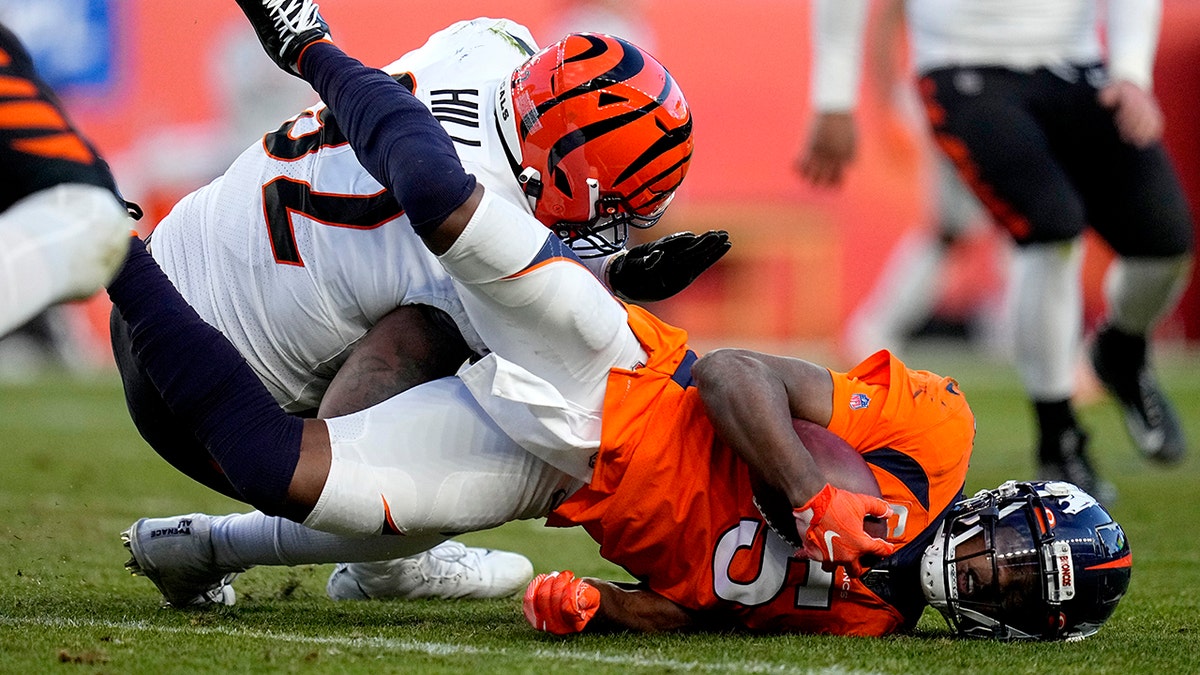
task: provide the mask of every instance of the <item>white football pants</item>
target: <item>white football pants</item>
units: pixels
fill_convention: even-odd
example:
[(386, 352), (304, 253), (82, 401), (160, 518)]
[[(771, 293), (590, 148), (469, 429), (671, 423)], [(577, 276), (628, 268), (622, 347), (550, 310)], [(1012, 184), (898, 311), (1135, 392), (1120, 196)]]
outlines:
[(24, 197), (0, 215), (0, 337), (22, 325), (50, 305), (62, 301), (87, 297), (112, 279), (124, 259), (132, 226), (128, 213), (108, 189), (85, 184), (61, 184)]
[(454, 245), (440, 259), (459, 285), (467, 315), (493, 353), (453, 377), (418, 386), (365, 411), (327, 421), (332, 443), (332, 463), (323, 493), (304, 525), (335, 534), (366, 535), (392, 530), (410, 533), (461, 532), (492, 527), (512, 519), (541, 517), (591, 478), (590, 460), (600, 444), (600, 415), (610, 368), (634, 368), (647, 357), (627, 323), (627, 311), (588, 270), (572, 259), (554, 256), (536, 260), (552, 233), (524, 210), (486, 192), (474, 216)]

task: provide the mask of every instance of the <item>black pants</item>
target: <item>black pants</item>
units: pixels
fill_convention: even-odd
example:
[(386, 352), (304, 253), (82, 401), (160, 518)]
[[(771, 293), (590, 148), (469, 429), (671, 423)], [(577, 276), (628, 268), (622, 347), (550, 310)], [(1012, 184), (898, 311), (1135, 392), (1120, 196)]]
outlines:
[(1018, 244), (1071, 240), (1090, 225), (1118, 254), (1128, 257), (1175, 257), (1193, 250), (1192, 220), (1177, 177), (1160, 143), (1141, 150), (1121, 141), (1111, 111), (1098, 104), (1096, 84), (1105, 76), (1099, 66), (1021, 72), (1002, 68), (950, 68), (931, 71), (922, 77), (919, 84), (936, 140), (998, 224), (1006, 228)]
[(115, 181), (107, 164), (92, 147), (71, 125), (62, 106), (51, 89), (36, 73), (30, 55), (15, 35), (0, 24), (0, 53), (8, 58), (0, 58), (0, 77), (8, 81), (0, 97), (0, 113), (4, 118), (0, 128), (0, 212), (24, 197), (61, 183), (78, 183), (100, 186), (118, 194)]
[(173, 414), (155, 387), (145, 376), (133, 353), (127, 324), (115, 306), (110, 314), (110, 329), (114, 358), (123, 383), (127, 406), (134, 424), (145, 441), (164, 459), (179, 471), (208, 487), (234, 499), (242, 500), (203, 445), (189, 429), (188, 425)]

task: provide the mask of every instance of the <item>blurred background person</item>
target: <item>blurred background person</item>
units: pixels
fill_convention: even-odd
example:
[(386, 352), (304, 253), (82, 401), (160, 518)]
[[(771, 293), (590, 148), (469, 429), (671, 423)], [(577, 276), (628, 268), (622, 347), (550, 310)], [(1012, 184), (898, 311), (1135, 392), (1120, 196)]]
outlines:
[[(47, 3), (32, 4), (4, 0), (0, 2), (0, 22), (6, 27), (2, 46), (6, 55), (0, 67), (5, 85), (0, 93), (0, 114), (3, 120), (3, 167), (9, 178), (1, 206), (7, 210), (0, 234), (0, 380), (26, 380), (47, 365), (62, 365), (73, 370), (86, 369), (97, 352), (87, 340), (78, 340), (78, 318), (70, 307), (51, 303), (89, 296), (115, 271), (129, 226), (121, 210), (108, 209), (109, 193), (116, 194), (115, 184), (106, 164), (68, 118), (58, 94), (95, 81), (109, 61), (109, 44), (92, 29), (97, 22), (72, 21)], [(106, 247), (119, 247), (116, 260), (102, 261)], [(93, 196), (103, 202), (99, 212), (89, 211)], [(76, 205), (65, 195), (85, 194), (84, 201)], [(112, 225), (106, 218), (115, 213)]]
[(90, 296), (114, 275), (124, 257), (132, 222), (107, 164), (72, 125), (56, 95), (36, 71), (30, 54), (12, 31), (0, 24), (0, 166), (5, 176), (0, 198), (0, 337), (28, 322), (53, 303)]
[[(1112, 0), (1103, 7), (1089, 0), (1043, 2), (1036, 0), (909, 0), (905, 5), (919, 87), (936, 141), (994, 218), (1016, 243), (1013, 283), (1014, 352), (1020, 379), (1032, 402), (1038, 430), (1036, 457), (1039, 477), (1072, 481), (1103, 500), (1115, 499), (1115, 488), (1099, 478), (1087, 452), (1088, 436), (1080, 426), (1071, 403), (1075, 357), (1082, 341), (1082, 232), (1090, 226), (1117, 254), (1105, 279), (1106, 317), (1092, 344), (1091, 358), (1099, 379), (1119, 401), (1130, 435), (1143, 456), (1166, 465), (1180, 461), (1187, 448), (1176, 414), (1156, 380), (1148, 359), (1148, 340), (1159, 320), (1173, 308), (1188, 278), (1193, 247), (1192, 220), (1180, 186), (1161, 144), (1163, 117), (1150, 87), (1161, 12), (1159, 0)], [(857, 82), (867, 1), (814, 1), (817, 59), (815, 86), (828, 92), (822, 110), (851, 110)], [(813, 144), (818, 158), (839, 128), (854, 125), (847, 114), (829, 119), (818, 117)], [(830, 170), (815, 163), (805, 169), (814, 180), (830, 181)]]
[[(933, 205), (925, 223), (905, 231), (891, 251), (869, 293), (852, 311), (840, 338), (840, 351), (854, 362), (883, 347), (903, 355), (912, 339), (920, 335), (952, 335), (982, 342), (999, 352), (1006, 352), (998, 325), (1002, 322), (1003, 292), (992, 283), (980, 283), (976, 289), (955, 289), (959, 293), (967, 292), (973, 308), (967, 315), (952, 316), (938, 311), (956, 255), (970, 255), (974, 250), (971, 244), (988, 236), (986, 212), (959, 177), (952, 163), (934, 148), (914, 85), (905, 73), (907, 67), (903, 0), (886, 0), (871, 21), (863, 49), (866, 70), (891, 108), (886, 140), (894, 146), (919, 145), (914, 151), (934, 159), (928, 201)], [(815, 74), (810, 96), (815, 114), (814, 129), (807, 146), (795, 157), (794, 170), (815, 186), (841, 187), (846, 168), (857, 158), (857, 129), (853, 119), (857, 90), (829, 84), (850, 75), (841, 73), (852, 65), (832, 59), (813, 59), (823, 69)], [(825, 39), (823, 32), (813, 37)]]

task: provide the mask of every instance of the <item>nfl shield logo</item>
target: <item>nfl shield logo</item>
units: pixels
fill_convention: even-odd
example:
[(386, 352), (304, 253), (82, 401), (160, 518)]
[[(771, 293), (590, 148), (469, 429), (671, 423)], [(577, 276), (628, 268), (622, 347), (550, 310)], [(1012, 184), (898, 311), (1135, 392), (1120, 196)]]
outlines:
[(855, 393), (851, 395), (849, 405), (852, 410), (860, 410), (868, 407), (870, 403), (869, 397), (861, 393)]

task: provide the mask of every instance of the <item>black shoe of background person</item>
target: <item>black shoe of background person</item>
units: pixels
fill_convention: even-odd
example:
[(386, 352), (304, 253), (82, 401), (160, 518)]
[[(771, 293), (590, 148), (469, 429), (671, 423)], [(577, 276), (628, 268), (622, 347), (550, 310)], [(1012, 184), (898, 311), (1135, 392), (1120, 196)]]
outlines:
[(1146, 339), (1142, 336), (1125, 333), (1111, 326), (1104, 326), (1097, 334), (1091, 349), (1091, 361), (1097, 377), (1117, 400), (1122, 411), (1126, 427), (1139, 452), (1148, 459), (1165, 464), (1175, 464), (1181, 461), (1186, 453), (1186, 442), (1177, 414), (1161, 389), (1148, 363)]
[(1109, 506), (1117, 500), (1117, 490), (1113, 484), (1098, 477), (1087, 453), (1088, 435), (1076, 426), (1063, 430), (1057, 437), (1044, 437), (1040, 440), (1038, 479), (1064, 481), (1075, 485), (1094, 497), (1105, 506)]

